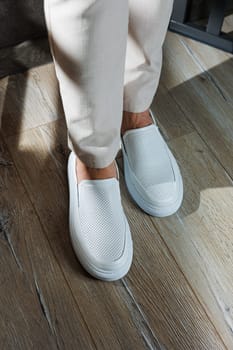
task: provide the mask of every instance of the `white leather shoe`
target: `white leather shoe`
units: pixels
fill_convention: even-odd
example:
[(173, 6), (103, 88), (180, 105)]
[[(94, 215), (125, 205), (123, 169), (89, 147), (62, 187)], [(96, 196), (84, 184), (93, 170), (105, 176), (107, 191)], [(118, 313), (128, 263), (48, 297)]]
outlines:
[(71, 151), (68, 161), (69, 202), (69, 226), (72, 245), (77, 256), (80, 262), (89, 273), (96, 278), (108, 281), (113, 281), (122, 278), (129, 270), (132, 262), (133, 250), (130, 228), (122, 207), (119, 183), (119, 172), (117, 164), (116, 165), (118, 175), (118, 179), (114, 178), (91, 180), (82, 180), (78, 185), (76, 174), (76, 155)]
[(124, 171), (125, 180), (128, 191), (134, 200), (141, 209), (152, 216), (163, 217), (171, 215), (177, 211), (182, 203), (183, 195), (183, 184), (181, 174), (177, 163), (160, 132), (156, 123), (153, 113), (149, 110), (154, 123), (148, 126), (140, 128), (127, 130), (121, 138), (121, 145), (123, 157)]

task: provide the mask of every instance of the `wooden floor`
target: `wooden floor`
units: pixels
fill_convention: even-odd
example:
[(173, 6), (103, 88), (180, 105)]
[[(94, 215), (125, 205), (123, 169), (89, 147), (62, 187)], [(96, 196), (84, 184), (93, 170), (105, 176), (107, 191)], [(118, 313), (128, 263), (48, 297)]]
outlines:
[[(68, 153), (65, 122), (52, 63), (30, 70), (26, 73), (8, 77), (0, 81), (0, 109), (2, 116), (2, 135), (0, 141), (0, 334), (0, 349), (50, 349), (112, 349), (159, 349), (196, 350), (233, 349), (233, 104), (233, 60), (231, 55), (168, 32), (164, 48), (164, 63), (160, 86), (151, 107), (157, 116), (160, 128), (179, 162), (184, 180), (184, 200), (181, 209), (173, 216), (160, 219), (151, 217), (140, 210), (131, 200), (125, 188), (123, 173), (121, 171), (121, 190), (124, 208), (132, 231), (134, 246), (134, 261), (129, 274), (122, 280), (112, 283), (101, 282), (89, 277), (81, 267), (71, 247), (68, 228), (68, 200), (66, 166)], [(122, 159), (119, 153), (118, 162), (122, 171)]]

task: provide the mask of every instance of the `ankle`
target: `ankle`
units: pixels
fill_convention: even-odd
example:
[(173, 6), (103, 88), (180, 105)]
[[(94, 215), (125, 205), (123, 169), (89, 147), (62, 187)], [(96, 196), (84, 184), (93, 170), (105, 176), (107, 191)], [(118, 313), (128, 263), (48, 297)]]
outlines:
[(117, 171), (116, 167), (115, 160), (109, 165), (107, 167), (101, 168), (91, 168), (89, 167), (77, 157), (76, 158), (76, 174), (78, 183), (85, 179), (89, 180), (102, 179), (113, 178), (113, 177), (117, 178)]
[(143, 112), (137, 113), (132, 112), (124, 111), (123, 112), (122, 124), (121, 129), (121, 135), (123, 135), (126, 130), (144, 127), (152, 124), (154, 122), (153, 121), (150, 114), (149, 109)]

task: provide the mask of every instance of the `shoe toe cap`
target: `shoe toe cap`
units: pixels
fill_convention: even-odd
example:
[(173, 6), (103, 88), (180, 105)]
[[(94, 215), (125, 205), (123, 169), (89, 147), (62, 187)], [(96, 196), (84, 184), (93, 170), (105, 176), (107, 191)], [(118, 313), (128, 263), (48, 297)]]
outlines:
[(177, 183), (175, 182), (171, 182), (169, 183), (163, 183), (150, 186), (146, 189), (145, 193), (148, 201), (155, 205), (158, 204), (162, 205), (162, 204), (166, 205), (176, 200), (178, 193)]

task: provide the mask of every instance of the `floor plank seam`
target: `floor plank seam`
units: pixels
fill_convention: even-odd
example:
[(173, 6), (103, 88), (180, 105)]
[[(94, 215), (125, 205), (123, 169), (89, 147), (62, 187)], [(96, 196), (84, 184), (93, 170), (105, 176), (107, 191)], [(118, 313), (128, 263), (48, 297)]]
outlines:
[(51, 319), (49, 310), (45, 302), (45, 300), (39, 286), (38, 285), (37, 280), (34, 273), (33, 272), (33, 276), (35, 285), (36, 294), (38, 298), (39, 303), (42, 313), (44, 316), (47, 322), (49, 327), (52, 334), (55, 339), (57, 348), (59, 350), (63, 349), (62, 348), (59, 342), (59, 341), (55, 327), (53, 327), (52, 321)]
[(225, 102), (230, 103), (219, 85), (215, 79), (209, 71), (210, 70), (206, 70), (204, 66), (201, 63), (192, 50), (185, 41), (180, 38), (179, 40), (185, 49), (191, 57), (193, 61), (198, 67), (202, 72), (202, 73), (206, 75), (208, 79), (213, 85), (216, 89)]
[[(195, 298), (198, 302), (201, 308), (215, 331), (219, 338), (221, 343), (222, 343), (226, 350), (227, 350), (227, 348), (221, 336), (215, 326), (210, 319), (207, 313), (205, 308), (197, 295), (189, 281), (181, 268), (172, 252), (160, 232), (159, 226), (158, 228), (153, 219), (149, 216), (149, 220), (150, 220), (154, 228), (155, 228), (168, 251), (171, 257), (174, 261), (179, 271), (180, 271), (184, 278), (186, 282), (193, 294)], [(124, 176), (123, 170), (120, 166), (122, 176)], [(131, 292), (131, 296), (134, 300), (134, 298)], [(136, 301), (135, 301), (137, 306), (140, 308)], [(128, 289), (128, 292), (130, 292), (130, 289)], [(126, 283), (126, 288), (128, 287)], [(179, 220), (181, 219), (178, 216)], [(179, 214), (174, 214), (177, 215)]]
[(14, 137), (15, 136), (19, 135), (19, 136), (25, 133), (30, 132), (39, 128), (42, 127), (49, 125), (55, 122), (58, 122), (62, 120), (63, 116), (61, 116), (54, 120), (52, 120), (48, 122), (48, 121), (45, 123), (40, 124), (34, 127), (28, 128), (24, 130), (22, 130), (18, 132), (11, 134), (8, 135), (4, 134), (4, 131), (2, 131), (2, 135), (6, 138)]
[[(155, 335), (145, 315), (141, 309), (132, 292), (125, 278), (124, 277), (121, 281), (124, 287), (125, 293), (128, 295), (123, 296), (123, 300), (127, 303), (127, 306), (132, 316), (132, 320), (134, 323), (136, 327), (141, 334), (145, 343), (149, 350), (166, 350), (165, 345), (161, 345), (158, 339)], [(130, 306), (130, 301), (134, 305), (135, 310), (134, 311)], [(135, 311), (136, 310), (137, 315), (135, 315)], [(129, 300), (128, 302), (126, 301)]]
[(43, 294), (41, 291), (39, 286), (35, 275), (33, 270), (33, 276), (36, 293), (42, 312), (45, 318), (46, 319), (50, 329), (53, 335), (55, 335), (55, 330), (52, 324), (52, 323), (49, 310), (46, 304), (44, 299)]
[[(49, 310), (45, 302), (43, 295), (37, 282), (37, 280), (35, 274), (31, 257), (30, 258), (31, 266), (33, 274), (33, 278), (35, 287), (36, 294), (38, 298), (40, 306), (42, 313), (46, 319), (49, 327), (54, 337), (55, 334), (57, 348), (60, 350), (61, 348), (58, 342), (56, 331), (52, 325), (52, 323), (50, 315)], [(0, 234), (2, 229), (3, 234), (10, 248), (12, 255), (13, 255), (17, 265), (24, 274), (29, 286), (29, 288), (31, 284), (28, 277), (28, 274), (25, 273), (24, 269), (17, 256), (15, 252), (14, 247), (10, 239), (9, 235), (4, 228), (4, 226), (6, 225), (2, 225), (1, 216), (0, 219)], [(10, 163), (10, 166), (14, 166), (15, 170), (16, 173), (22, 186), (25, 190), (26, 195), (33, 208), (34, 215), (37, 217), (37, 214), (34, 207), (29, 195), (26, 189), (18, 171), (17, 167), (14, 162), (10, 151), (6, 144), (5, 139), (3, 139), (4, 143), (4, 145), (9, 153), (11, 157), (12, 161), (10, 162), (4, 162), (4, 165)], [(40, 220), (39, 223), (41, 227), (43, 233), (43, 229), (41, 225)], [(6, 220), (5, 224), (8, 222)]]
[(33, 79), (38, 90), (46, 107), (51, 114), (52, 115), (54, 115), (54, 111), (51, 108), (51, 107), (43, 93), (41, 88), (40, 85), (39, 83), (38, 85), (38, 80), (37, 75), (35, 71), (32, 71), (32, 73)]
[[(38, 213), (32, 201), (24, 182), (21, 177), (17, 167), (13, 159), (11, 152), (7, 146), (4, 136), (3, 137), (4, 144), (11, 157), (12, 160), (11, 165), (15, 167), (15, 171), (20, 181), (22, 186), (24, 189), (28, 199), (31, 204), (34, 214), (36, 217), (39, 223), (45, 239), (51, 252), (51, 254), (56, 262), (60, 270), (60, 272), (64, 279), (69, 289), (72, 296), (73, 300), (77, 307), (84, 323), (85, 324), (91, 339), (95, 347), (96, 348), (97, 348), (94, 340), (89, 328), (83, 315), (80, 309), (69, 283), (65, 277), (63, 269), (58, 260), (56, 255), (53, 250), (49, 239), (44, 228), (44, 226), (41, 221)], [(45, 316), (42, 307), (41, 310), (44, 316)], [(34, 282), (35, 280), (35, 276), (34, 271), (33, 271), (34, 277)], [(36, 286), (36, 292), (38, 292), (39, 288), (38, 290)], [(27, 274), (25, 278), (28, 278)], [(41, 302), (40, 305), (42, 306)], [(40, 298), (39, 301), (40, 303)]]
[(197, 294), (190, 283), (190, 282), (186, 276), (186, 275), (183, 270), (180, 266), (171, 250), (170, 249), (165, 240), (160, 232), (160, 230), (154, 222), (154, 221), (151, 217), (149, 218), (159, 235), (164, 244), (169, 252), (170, 255), (179, 270), (183, 276), (186, 282), (193, 294), (198, 303), (209, 321), (216, 333), (219, 338), (220, 341), (225, 348), (227, 350), (228, 350), (226, 345), (224, 341), (221, 336), (221, 335), (216, 327), (213, 323), (208, 314), (205, 307), (201, 301)]
[(13, 245), (11, 241), (11, 238), (7, 228), (8, 220), (4, 215), (0, 215), (0, 233), (3, 237), (4, 239), (7, 243), (9, 249), (11, 253), (18, 268), (23, 272), (24, 272), (24, 270), (20, 261), (19, 258), (18, 258)]
[(24, 183), (23, 179), (22, 179), (19, 171), (18, 170), (17, 166), (13, 160), (13, 158), (11, 152), (7, 146), (7, 144), (4, 136), (3, 135), (4, 141), (5, 146), (11, 157), (12, 161), (11, 165), (13, 165), (17, 174), (17, 175), (20, 180), (21, 184), (24, 189), (28, 199), (31, 204), (33, 211), (41, 227), (43, 233), (50, 248), (57, 263), (58, 263), (57, 259), (54, 253), (52, 248), (51, 247), (50, 242), (48, 238), (46, 233), (45, 232), (43, 225), (41, 222), (40, 218), (32, 200), (31, 199), (30, 195)]
[(207, 278), (207, 283), (211, 292), (211, 293), (217, 304), (219, 309), (223, 315), (223, 316), (225, 323), (226, 326), (229, 330), (232, 335), (233, 335), (233, 326), (232, 319), (230, 313), (230, 308), (229, 304), (226, 304), (222, 302), (220, 298), (218, 298), (217, 293), (216, 294), (211, 284)]
[[(41, 222), (39, 214), (34, 204), (31, 199), (30, 195), (21, 177), (17, 167), (13, 160), (12, 163), (14, 166), (17, 174), (25, 191), (30, 202), (33, 210), (41, 227), (41, 228), (50, 250), (56, 262), (59, 267), (61, 273), (69, 289), (72, 296), (73, 300), (77, 307), (88, 332), (93, 344), (96, 349), (97, 347), (91, 332), (86, 321), (80, 308), (75, 297), (68, 281), (65, 275), (62, 267), (52, 247), (49, 239), (48, 238), (46, 231), (42, 222)], [(11, 152), (8, 148), (6, 142), (4, 142), (9, 153), (11, 157), (12, 160), (13, 158)]]
[[(224, 174), (225, 174), (232, 184), (233, 186), (233, 178), (228, 172), (228, 171), (219, 159), (217, 155), (216, 155), (208, 144), (206, 139), (205, 139), (192, 121), (192, 119), (188, 117), (186, 113), (183, 109), (181, 104), (179, 102), (173, 95), (171, 92), (171, 96), (176, 104), (177, 104), (185, 117), (187, 119), (194, 129), (190, 134), (194, 132), (198, 133), (197, 134), (205, 145), (211, 155), (222, 169), (223, 169)], [(184, 136), (180, 136), (181, 138)], [(175, 138), (178, 139), (179, 137)]]
[[(183, 116), (187, 121), (190, 125), (191, 124), (192, 128), (194, 128), (193, 124), (190, 123), (190, 121), (187, 117), (184, 110), (182, 109), (180, 105), (174, 97), (170, 89), (169, 90), (168, 88), (167, 93), (173, 101), (177, 108)], [(172, 142), (179, 139), (180, 138), (185, 137), (190, 135), (197, 130), (195, 129), (189, 131), (184, 134), (174, 137), (171, 138), (167, 140), (167, 143)], [(163, 126), (162, 122), (159, 122), (161, 126), (162, 128)]]

